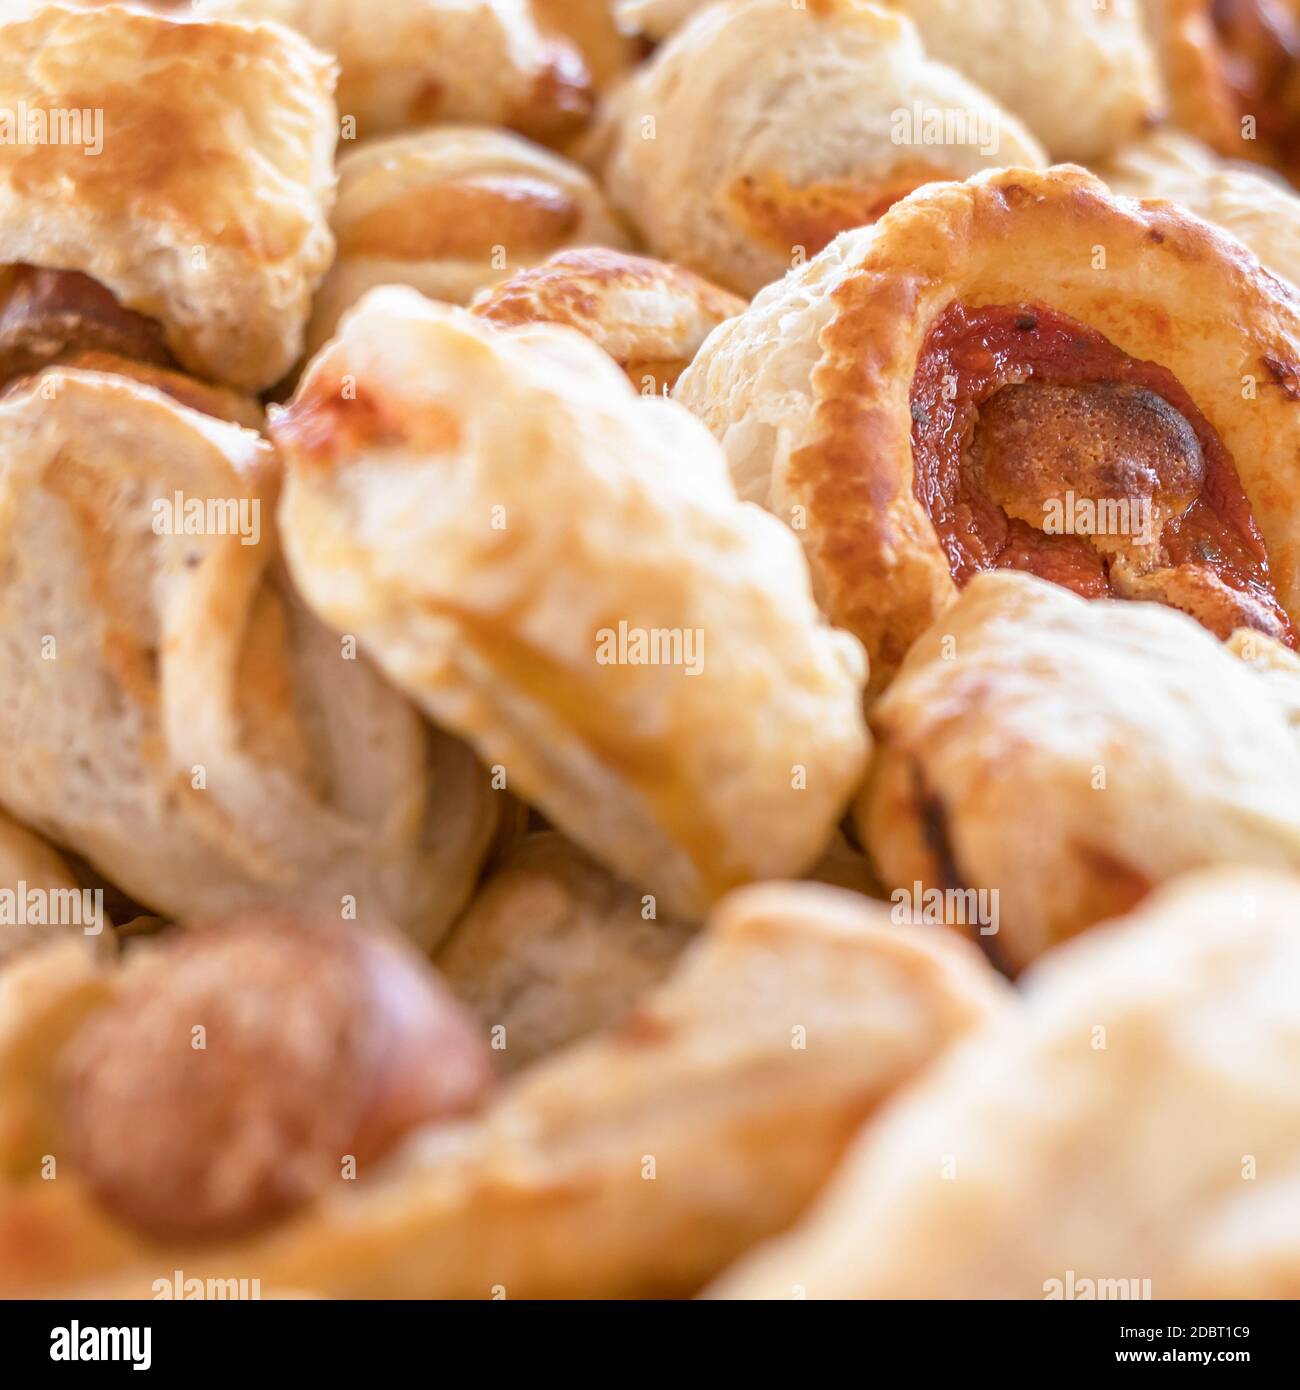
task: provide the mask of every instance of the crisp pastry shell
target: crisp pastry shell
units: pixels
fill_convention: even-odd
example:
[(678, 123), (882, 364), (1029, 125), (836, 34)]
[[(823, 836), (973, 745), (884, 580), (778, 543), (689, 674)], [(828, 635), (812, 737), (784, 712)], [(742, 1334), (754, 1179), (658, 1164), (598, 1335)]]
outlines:
[(123, 8), (82, 11), (50, 5), (0, 28), (0, 108), (102, 111), (102, 151), (93, 155), (77, 144), (0, 144), (0, 262), (78, 271), (106, 286), (124, 307), (161, 323), (171, 352), (190, 373), (246, 391), (268, 388), (299, 356), (311, 295), (334, 254), (327, 218), (333, 183), (331, 161), (336, 135), (332, 63), (281, 26), (199, 23)]
[(607, 355), (574, 331), (547, 324), (501, 331), (464, 312), (389, 286), (372, 292), (345, 319), (339, 336), (310, 366), (291, 407), (272, 417), (271, 430), (288, 470), (279, 517), (287, 558), (301, 591), (324, 621), (360, 642), (436, 722), (468, 739), (509, 785), (614, 872), (658, 895), (660, 911), (696, 921), (723, 892), (743, 882), (800, 873), (817, 860), (864, 769), (868, 749), (859, 701), (864, 672), (858, 643), (827, 626), (815, 611), (798, 543), (759, 509), (737, 504), (721, 455), (699, 423), (669, 400), (639, 398)]
[(1244, 661), (1183, 614), (1153, 604), (1087, 600), (1026, 574), (1005, 571), (979, 575), (915, 646), (870, 715), (878, 753), (855, 811), (858, 829), (887, 888), (980, 889), (997, 903), (995, 933), (977, 932), (973, 921), (958, 922), (1007, 970), (1019, 970), (1065, 937), (1127, 910), (1155, 887), (1194, 868), (1233, 863), (1300, 869), (1300, 659), (1258, 633), (1237, 634)]
[[(665, 43), (608, 101), (594, 145), (611, 202), (635, 227), (654, 256), (690, 267), (736, 293), (751, 295), (824, 247), (838, 231), (874, 220), (896, 198), (935, 178), (959, 178), (998, 164), (1045, 164), (1046, 155), (1024, 126), (960, 74), (928, 57), (911, 23), (901, 16), (845, 0), (829, 0), (810, 9), (796, 9), (785, 0), (739, 0), (703, 11)], [(934, 114), (961, 117), (959, 139), (938, 145)]]
[(1120, 199), (1085, 171), (1062, 165), (1045, 172), (1009, 168), (917, 191), (872, 227), (850, 232), (711, 335), (673, 393), (705, 422), (724, 446), (739, 493), (799, 527), (820, 599), (831, 620), (860, 636), (871, 655), (873, 688), (881, 689), (908, 649), (957, 592), (947, 557), (914, 487), (910, 396), (916, 363), (931, 328), (950, 305), (1044, 305), (1091, 325), (1132, 358), (1155, 361), (1174, 373), (1227, 446), (1261, 532), (1278, 598), (1293, 620), (1300, 615), (1300, 459), (1291, 443), (1300, 410), (1300, 301), (1239, 243), (1173, 204)]

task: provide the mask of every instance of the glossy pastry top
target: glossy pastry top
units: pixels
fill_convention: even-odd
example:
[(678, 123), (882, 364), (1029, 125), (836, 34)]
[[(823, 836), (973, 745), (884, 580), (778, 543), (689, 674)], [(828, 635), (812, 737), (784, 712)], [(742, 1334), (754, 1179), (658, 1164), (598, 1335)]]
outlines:
[(274, 382), (297, 356), (311, 290), (327, 267), (333, 248), (326, 220), (333, 179), (330, 156), (336, 139), (332, 63), (282, 27), (197, 22), (123, 8), (80, 10), (54, 5), (0, 26), (0, 107), (25, 111), (41, 140), (0, 142), (0, 264), (79, 272), (98, 286), (81, 286), (74, 309), (92, 324), (78, 346), (121, 351), (127, 337), (146, 359), (165, 365), (161, 344), (190, 372), (241, 388), (257, 390)]
[(338, 243), (338, 256), (315, 301), (307, 345), (313, 352), (332, 334), (342, 313), (373, 286), (392, 283), (408, 284), (434, 299), (463, 305), (480, 290), (543, 259), (564, 247), (626, 247), (629, 236), (610, 210), (597, 184), (581, 167), (510, 132), (481, 127), (446, 125), (366, 142), (343, 151), (338, 160), (339, 190), (331, 221)]
[(681, 267), (615, 251), (584, 248), (560, 253), (482, 293), (473, 304), (473, 312), (498, 326), (512, 327), (541, 322), (569, 325), (596, 342), (623, 368), (633, 386), (644, 394), (667, 394), (710, 332), (720, 323), (744, 311), (745, 301)]

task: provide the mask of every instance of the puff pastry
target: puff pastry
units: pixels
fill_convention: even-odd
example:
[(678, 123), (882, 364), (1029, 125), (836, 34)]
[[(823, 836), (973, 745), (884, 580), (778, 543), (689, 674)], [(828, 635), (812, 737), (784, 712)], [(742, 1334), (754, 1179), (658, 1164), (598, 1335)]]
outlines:
[[(1140, 131), (1164, 105), (1157, 61), (1144, 28), (1138, 0), (977, 0), (881, 0), (882, 6), (904, 13), (915, 23), (928, 54), (958, 70), (1024, 122), (1056, 159), (1089, 160), (1102, 156)], [(706, 4), (706, 0), (616, 0), (616, 10), (624, 24), (661, 39)], [(829, 0), (808, 0), (807, 10), (825, 10)]]
[(1300, 1295), (1300, 1231), (1294, 1217), (1300, 1166), (1300, 1104), (1293, 1078), (1300, 1058), (1300, 1020), (1294, 1002), (1300, 989), (1300, 878), (1224, 869), (1172, 885), (1137, 912), (1056, 952), (1024, 979), (1023, 1006), (1005, 1012), (943, 1057), (866, 1129), (813, 1211), (789, 1236), (755, 1252), (714, 1286), (716, 1296), (739, 1298), (1294, 1298)]
[(339, 253), (315, 300), (307, 348), (312, 353), (331, 336), (341, 315), (369, 289), (387, 283), (409, 284), (432, 298), (464, 305), (481, 289), (568, 246), (627, 247), (629, 239), (592, 179), (583, 169), (509, 132), (466, 126), (448, 126), (367, 142), (342, 154), (338, 163), (338, 194), (332, 218)]
[[(179, 1267), (196, 1277), (234, 1270), (265, 1285), (332, 1296), (456, 1297), (637, 1296), (691, 1293), (754, 1241), (788, 1226), (825, 1179), (864, 1116), (947, 1046), (1006, 1008), (1005, 990), (972, 949), (948, 933), (894, 928), (885, 911), (853, 895), (813, 886), (763, 885), (731, 897), (676, 969), (616, 1030), (566, 1049), (522, 1074), (478, 1119), (425, 1125), (382, 1167), (360, 1163), (356, 1178), (324, 1191), (300, 1214), (224, 1243), (158, 1246), (139, 1223), (109, 1212), (78, 1165), (59, 1116), (69, 1055), (83, 1051), (124, 987), (43, 957), (44, 987), (28, 982), (18, 1020), (0, 1011), (0, 1112), (26, 1103), (30, 1153), (62, 1153), (59, 1182), (40, 1182), (30, 1158), (0, 1192), (0, 1288), (134, 1295)], [(121, 1165), (147, 1164), (153, 1146), (144, 1126), (113, 1149)], [(38, 1053), (41, 1065), (23, 1070), (11, 1058)], [(314, 1085), (337, 1095), (337, 1082), (318, 1078)], [(195, 1159), (181, 1150), (171, 1156), (177, 1168)], [(268, 1027), (261, 1048), (280, 1046)]]
[(538, 266), (520, 273), (476, 297), (472, 311), (496, 325), (511, 327), (543, 322), (558, 323), (577, 329), (604, 349), (624, 371), (632, 385), (643, 394), (667, 394), (709, 334), (720, 323), (744, 311), (746, 302), (682, 267), (615, 251), (581, 249), (558, 253)]
[(276, 20), (301, 32), (316, 46), (337, 57), (340, 69), (338, 103), (346, 138), (367, 138), (442, 121), (460, 121), (509, 126), (537, 139), (560, 139), (584, 125), (593, 105), (591, 77), (579, 50), (568, 40), (541, 32), (528, 0), (384, 0), (381, 20), (372, 0), (196, 0), (196, 12), (204, 17)]
[(1160, 57), (1174, 122), (1225, 156), (1275, 166), (1294, 182), (1300, 174), (1297, 138), (1300, 134), (1300, 75), (1296, 72), (1300, 51), (1300, 10), (1292, 0), (1145, 0), (1147, 19)]
[(1289, 281), (1293, 287), (1300, 286), (1300, 197), (1271, 176), (1223, 162), (1204, 144), (1181, 132), (1165, 129), (1122, 149), (1096, 171), (1115, 192), (1139, 198), (1161, 198), (1180, 204), (1202, 218), (1224, 229), (1252, 250), (1268, 270)]
[(139, 358), (250, 392), (272, 385), (298, 358), (311, 297), (334, 252), (327, 221), (336, 130), (332, 65), (299, 37), (277, 26), (195, 22), (121, 7), (85, 11), (51, 4), (0, 26), (0, 109), (44, 118), (57, 143), (0, 142), (0, 371), (9, 376), (80, 348)]
[[(1247, 665), (1185, 617), (1154, 604), (1089, 603), (1065, 590), (1020, 573), (980, 575), (917, 643), (870, 717), (878, 748), (871, 777), (855, 811), (859, 832), (889, 890), (957, 890), (945, 919), (971, 933), (1005, 969), (1017, 970), (1066, 936), (1128, 909), (1156, 885), (1197, 867), (1231, 862), (1300, 869), (1300, 659), (1257, 633), (1240, 633), (1237, 646), (1256, 660)], [(979, 915), (981, 901), (997, 909)]]
[(761, 502), (800, 530), (828, 616), (864, 640), (878, 687), (917, 637), (973, 574), (989, 568), (1022, 568), (1089, 594), (1158, 600), (1191, 613), (1219, 635), (1249, 625), (1291, 643), (1300, 606), (1300, 463), (1292, 443), (1300, 406), (1300, 304), (1244, 247), (1173, 205), (1116, 198), (1093, 176), (1065, 165), (1046, 172), (1001, 170), (918, 191), (873, 227), (850, 233), (713, 334), (675, 389), (722, 441), (741, 495)]
[(428, 945), (441, 936), (468, 895), (496, 824), (497, 797), (465, 745), (425, 729), (416, 713), (355, 650), (355, 641), (331, 634), (308, 613), (281, 573), (274, 530), (276, 467), (271, 447), (248, 431), (184, 408), (163, 394), (125, 378), (55, 368), (0, 400), (0, 543), (5, 557), (0, 674), (6, 717), (0, 727), (0, 802), (22, 821), (83, 856), (135, 900), (169, 916), (217, 913), (258, 905), (313, 905), (337, 916), (394, 922)]
[(929, 180), (963, 176), (995, 164), (1042, 164), (1046, 156), (1025, 128), (958, 73), (928, 58), (909, 20), (851, 0), (824, 0), (810, 8), (795, 8), (785, 0), (739, 0), (707, 9), (674, 36), (610, 98), (598, 142), (608, 194), (658, 257), (687, 265), (732, 290), (749, 295), (824, 247), (839, 231), (873, 221), (897, 199)]
[(0, 811), (0, 964), (21, 951), (63, 938), (79, 943), (88, 950), (105, 950), (113, 943), (113, 923), (104, 903), (104, 894), (85, 889), (61, 855), (52, 846)]
[(800, 873), (820, 854), (864, 767), (867, 748), (860, 704), (864, 671), (859, 644), (824, 624), (813, 604), (798, 543), (759, 509), (737, 504), (720, 452), (698, 422), (670, 401), (637, 397), (611, 360), (584, 337), (551, 324), (505, 331), (400, 287), (373, 290), (344, 320), (339, 336), (309, 367), (291, 407), (272, 416), (270, 429), (288, 469), (280, 516), (288, 563), (305, 598), (329, 626), (355, 634), (390, 677), (444, 727), (466, 737), (509, 786), (613, 871), (658, 895), (660, 911), (696, 920), (726, 889), (752, 879)]
[(533, 8), (540, 26), (545, 32), (554, 32), (571, 39), (581, 51), (598, 90), (607, 86), (636, 64), (642, 47), (635, 38), (621, 29), (615, 22), (612, 0), (533, 0)]
[(438, 953), (435, 961), (453, 992), (470, 1008), (491, 1041), (500, 1069), (513, 1072), (560, 1047), (620, 1022), (638, 997), (665, 978), (693, 932), (684, 923), (658, 917), (652, 899), (622, 883), (555, 832), (543, 832), (527, 838), (487, 880)]

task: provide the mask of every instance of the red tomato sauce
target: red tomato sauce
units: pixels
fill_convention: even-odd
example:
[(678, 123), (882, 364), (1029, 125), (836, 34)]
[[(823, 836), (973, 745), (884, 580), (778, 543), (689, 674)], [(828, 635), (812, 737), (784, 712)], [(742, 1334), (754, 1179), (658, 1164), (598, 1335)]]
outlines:
[(963, 451), (974, 430), (981, 404), (1004, 386), (1033, 380), (1056, 386), (1120, 383), (1141, 387), (1163, 398), (1194, 430), (1204, 455), (1205, 479), (1200, 495), (1183, 515), (1166, 521), (1159, 538), (1171, 564), (1208, 566), (1228, 585), (1272, 609), (1293, 647), (1296, 635), (1273, 587), (1263, 541), (1227, 448), (1173, 373), (1158, 364), (1129, 357), (1095, 329), (1049, 309), (1024, 304), (972, 308), (955, 302), (932, 327), (918, 359), (911, 392), (914, 492), (932, 521), (957, 585), (964, 586), (978, 571), (1016, 567), (1091, 598), (1113, 596), (1106, 558), (1082, 535), (1044, 533), (1007, 513), (973, 484), (962, 465)]

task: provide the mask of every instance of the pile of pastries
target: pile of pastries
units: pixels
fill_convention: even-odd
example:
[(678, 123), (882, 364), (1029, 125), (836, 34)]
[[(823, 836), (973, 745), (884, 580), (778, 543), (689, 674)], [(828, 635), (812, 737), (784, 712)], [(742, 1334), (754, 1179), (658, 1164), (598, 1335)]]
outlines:
[(1300, 2), (1247, 0), (197, 0), (191, 4), (0, 0), (0, 1295), (331, 1297), (1300, 1297), (1300, 193)]

